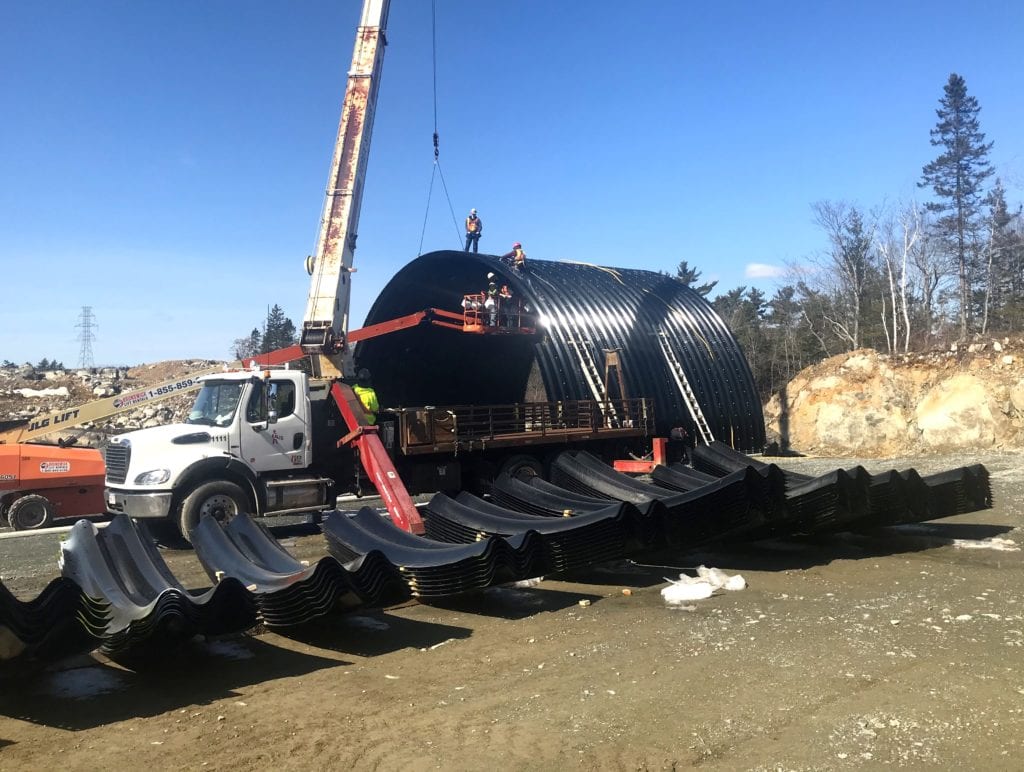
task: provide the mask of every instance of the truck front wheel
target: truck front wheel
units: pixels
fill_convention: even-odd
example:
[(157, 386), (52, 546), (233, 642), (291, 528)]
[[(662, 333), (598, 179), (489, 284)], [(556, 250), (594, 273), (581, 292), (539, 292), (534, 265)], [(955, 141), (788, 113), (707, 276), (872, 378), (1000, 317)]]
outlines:
[(49, 500), (40, 495), (31, 494), (20, 497), (9, 506), (8, 517), (11, 527), (15, 530), (32, 530), (52, 526), (55, 514), (55, 508)]
[(185, 539), (190, 539), (190, 532), (198, 526), (201, 516), (206, 514), (225, 524), (239, 514), (248, 511), (250, 507), (249, 498), (240, 486), (230, 481), (219, 480), (200, 484), (188, 494), (182, 502), (179, 519), (179, 528)]

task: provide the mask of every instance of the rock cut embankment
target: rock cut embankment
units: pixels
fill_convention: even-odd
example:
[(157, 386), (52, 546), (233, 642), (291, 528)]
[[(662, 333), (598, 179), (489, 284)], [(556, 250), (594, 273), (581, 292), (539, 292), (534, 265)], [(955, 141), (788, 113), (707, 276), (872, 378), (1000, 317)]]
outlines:
[(1024, 447), (1024, 360), (1008, 340), (972, 343), (946, 352), (891, 357), (866, 348), (832, 357), (801, 371), (782, 392), (773, 396), (764, 409), (769, 441), (797, 451), (825, 455), (889, 456), (971, 449), (1010, 449)]

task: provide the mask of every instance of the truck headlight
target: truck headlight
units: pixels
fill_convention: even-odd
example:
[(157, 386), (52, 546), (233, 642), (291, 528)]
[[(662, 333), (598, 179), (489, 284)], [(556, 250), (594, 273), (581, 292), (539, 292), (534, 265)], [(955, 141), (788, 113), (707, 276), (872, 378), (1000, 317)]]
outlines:
[(170, 469), (158, 469), (145, 472), (137, 476), (133, 482), (137, 485), (158, 485), (167, 482), (170, 477)]

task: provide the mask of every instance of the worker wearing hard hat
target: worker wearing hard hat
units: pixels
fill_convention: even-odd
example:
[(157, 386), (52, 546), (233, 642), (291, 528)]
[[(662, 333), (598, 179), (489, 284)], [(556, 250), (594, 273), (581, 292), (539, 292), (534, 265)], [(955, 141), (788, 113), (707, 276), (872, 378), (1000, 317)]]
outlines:
[(376, 393), (371, 384), (371, 373), (367, 368), (361, 368), (357, 374), (357, 385), (352, 389), (360, 401), (363, 407), (367, 422), (372, 425), (377, 423), (377, 414), (379, 410), (379, 403)]
[(499, 295), (499, 290), (496, 283), (494, 273), (488, 273), (487, 277), (489, 281), (488, 287), (485, 293), (486, 297), (484, 305), (488, 315), (488, 326), (497, 326)]
[(478, 253), (478, 244), (482, 231), (482, 221), (479, 217), (475, 208), (472, 208), (465, 221), (466, 235), (465, 251), (469, 253), (471, 245), (474, 253)]
[(511, 251), (502, 256), (502, 260), (511, 265), (517, 270), (523, 270), (526, 266), (526, 255), (520, 242), (515, 242)]

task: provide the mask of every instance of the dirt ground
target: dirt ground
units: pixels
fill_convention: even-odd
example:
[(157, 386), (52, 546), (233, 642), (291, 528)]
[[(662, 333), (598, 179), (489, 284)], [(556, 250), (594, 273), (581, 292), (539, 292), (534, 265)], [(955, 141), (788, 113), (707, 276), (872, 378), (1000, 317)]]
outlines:
[[(651, 558), (677, 568), (619, 563), (524, 589), (497, 588), (441, 606), (412, 603), (380, 611), (339, 616), (287, 635), (267, 632), (194, 646), (155, 662), (117, 664), (97, 656), (0, 681), (0, 769), (623, 769), (822, 770), (894, 766), (996, 770), (1019, 769), (1024, 743), (1024, 599), (1020, 525), (1024, 508), (1024, 455), (1004, 453), (978, 456), (992, 472), (996, 508), (931, 524), (815, 539), (766, 542), (713, 552)], [(694, 602), (694, 611), (666, 607), (659, 592), (666, 577), (702, 563), (744, 575), (749, 588)], [(0, 564), (5, 581), (24, 597), (32, 596), (55, 572), (12, 569)], [(934, 471), (965, 463), (963, 457), (863, 461), (873, 472), (894, 466)], [(206, 581), (190, 553), (170, 555), (173, 570), (197, 587)], [(313, 535), (288, 537), (289, 549), (304, 558), (322, 554), (321, 538)], [(797, 459), (786, 464), (815, 473), (856, 462)], [(26, 539), (12, 539), (1, 550), (22, 549)]]

